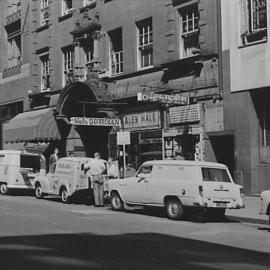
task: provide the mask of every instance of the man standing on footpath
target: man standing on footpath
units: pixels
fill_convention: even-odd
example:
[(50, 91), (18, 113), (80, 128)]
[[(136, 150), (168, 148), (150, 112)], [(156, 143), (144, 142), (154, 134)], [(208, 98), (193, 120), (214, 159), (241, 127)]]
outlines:
[(103, 207), (104, 205), (104, 182), (103, 175), (101, 175), (105, 172), (106, 168), (105, 163), (101, 158), (101, 154), (97, 152), (97, 153), (94, 154), (94, 159), (87, 163), (84, 168), (86, 169), (90, 169), (90, 172), (93, 184), (95, 207)]
[(59, 158), (59, 150), (60, 149), (56, 148), (55, 147), (54, 152), (50, 157), (49, 162), (49, 171), (50, 173), (54, 173), (56, 168), (56, 164)]

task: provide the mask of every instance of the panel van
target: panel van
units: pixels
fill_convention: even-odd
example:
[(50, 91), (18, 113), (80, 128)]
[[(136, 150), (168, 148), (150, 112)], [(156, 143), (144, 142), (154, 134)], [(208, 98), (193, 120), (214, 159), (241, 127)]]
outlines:
[(148, 161), (142, 164), (135, 177), (123, 179), (118, 179), (109, 182), (109, 193), (113, 210), (123, 210), (125, 206), (152, 206), (165, 207), (168, 217), (172, 219), (181, 219), (185, 213), (194, 208), (206, 209), (211, 210), (216, 215), (223, 216), (225, 213), (225, 209), (238, 209), (244, 207), (241, 194), (241, 186), (234, 183), (226, 165), (215, 163), (177, 160), (165, 160), (161, 161)]
[(33, 180), (40, 171), (44, 164), (44, 157), (38, 154), (30, 153), (22, 151), (10, 150), (0, 150), (0, 190), (1, 194), (8, 194), (9, 191), (13, 189), (34, 189)]
[(71, 196), (78, 192), (89, 191), (89, 183), (87, 175), (85, 173), (84, 166), (90, 158), (74, 157), (64, 157), (66, 158), (61, 158), (57, 161), (56, 168), (54, 173), (49, 173), (46, 175), (41, 175), (37, 176), (34, 180), (35, 194), (36, 198), (40, 199), (47, 195), (55, 195), (60, 196), (62, 203), (69, 203)]

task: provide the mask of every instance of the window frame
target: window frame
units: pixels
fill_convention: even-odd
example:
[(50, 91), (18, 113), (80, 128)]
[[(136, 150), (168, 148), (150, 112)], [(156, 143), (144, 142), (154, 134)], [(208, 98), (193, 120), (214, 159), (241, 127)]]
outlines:
[[(152, 68), (154, 65), (154, 42), (153, 35), (154, 37), (153, 25), (153, 21), (152, 17), (150, 17), (136, 23), (137, 33), (137, 69), (140, 70)], [(148, 61), (149, 65), (144, 64), (146, 63), (146, 62), (142, 53), (145, 51), (151, 51), (147, 57), (149, 57)], [(147, 38), (148, 42), (145, 42), (145, 38), (147, 35)], [(142, 44), (139, 43), (142, 41)], [(147, 28), (146, 32), (145, 28)], [(142, 37), (142, 39), (139, 38)]]
[[(187, 58), (195, 56), (199, 54), (200, 53), (199, 34), (200, 33), (199, 22), (200, 18), (199, 13), (198, 3), (196, 2), (197, 3), (192, 3), (188, 5), (186, 5), (178, 9), (179, 19), (179, 42), (180, 58)], [(195, 47), (185, 48), (185, 42), (188, 40), (186, 39), (190, 39), (193, 38), (197, 39), (197, 43)], [(189, 24), (191, 21), (192, 25), (191, 30), (189, 30)], [(183, 12), (186, 15), (184, 20)], [(188, 16), (191, 14), (191, 17)], [(186, 26), (183, 25), (186, 24)]]
[[(72, 0), (62, 0), (61, 4), (62, 6), (61, 11), (62, 9), (62, 16), (67, 15), (73, 12), (73, 4)], [(67, 1), (71, 1), (71, 8), (68, 8)]]
[[(48, 53), (41, 56), (40, 55), (41, 67), (41, 92), (51, 91), (50, 90), (50, 81), (49, 82), (49, 88), (48, 86), (45, 90), (45, 85), (47, 84), (48, 80), (50, 80), (50, 63), (49, 55)], [(46, 84), (45, 82), (46, 80)]]
[(45, 18), (44, 20), (44, 15), (47, 11), (49, 14), (49, 0), (41, 0), (40, 7), (40, 22), (41, 26), (44, 26), (49, 24), (49, 15), (48, 13), (48, 18)]
[[(71, 46), (70, 46), (62, 49), (62, 53), (63, 61), (62, 60), (63, 68), (63, 73), (62, 71), (63, 77), (63, 85), (65, 85), (68, 83), (67, 76), (68, 76), (73, 74), (74, 64), (74, 48)], [(67, 56), (69, 57), (66, 57)]]

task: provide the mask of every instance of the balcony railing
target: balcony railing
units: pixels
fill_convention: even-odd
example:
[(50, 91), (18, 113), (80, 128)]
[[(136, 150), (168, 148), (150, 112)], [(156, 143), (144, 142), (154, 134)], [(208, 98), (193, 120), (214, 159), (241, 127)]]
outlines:
[(111, 74), (113, 75), (117, 75), (123, 73), (123, 51), (121, 51), (112, 53), (111, 54), (110, 64), (111, 68)]
[(3, 70), (2, 77), (3, 79), (9, 77), (13, 76), (17, 74), (21, 73), (21, 65), (18, 65), (10, 68), (6, 68), (8, 69)]
[(6, 25), (9, 25), (19, 20), (21, 20), (21, 10), (18, 10), (18, 11), (6, 17)]

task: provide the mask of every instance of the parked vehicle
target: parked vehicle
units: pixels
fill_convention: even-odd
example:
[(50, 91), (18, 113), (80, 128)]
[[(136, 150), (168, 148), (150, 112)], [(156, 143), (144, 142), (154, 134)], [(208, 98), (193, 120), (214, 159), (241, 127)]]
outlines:
[(55, 173), (49, 173), (46, 175), (41, 175), (37, 176), (34, 180), (35, 194), (36, 198), (40, 199), (47, 195), (59, 195), (63, 203), (69, 203), (71, 196), (76, 193), (85, 191), (85, 192), (89, 190), (89, 182), (84, 170), (84, 165), (90, 158), (70, 157), (64, 157), (66, 158), (61, 158), (57, 161)]
[(270, 223), (270, 190), (265, 190), (267, 191), (263, 191), (260, 196), (261, 200), (261, 209), (260, 214), (268, 215), (269, 219), (269, 225)]
[(152, 206), (165, 207), (168, 217), (172, 219), (181, 219), (186, 211), (196, 208), (212, 210), (213, 214), (221, 216), (225, 214), (225, 209), (238, 209), (244, 206), (241, 195), (241, 186), (234, 183), (226, 166), (221, 164), (215, 163), (176, 160), (165, 160), (163, 161), (149, 161), (144, 163), (139, 169), (135, 177), (123, 179), (117, 179), (113, 181), (109, 181), (109, 191), (112, 208), (119, 211), (124, 209), (125, 206)]
[(9, 193), (8, 192), (13, 189), (34, 189), (33, 183), (32, 181), (40, 171), (42, 167), (43, 160), (42, 156), (38, 154), (28, 153), (23, 151), (7, 150), (1, 150), (0, 153), (0, 193), (4, 195)]

